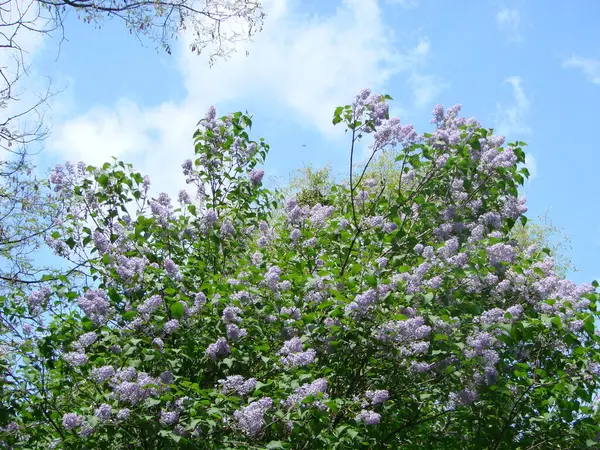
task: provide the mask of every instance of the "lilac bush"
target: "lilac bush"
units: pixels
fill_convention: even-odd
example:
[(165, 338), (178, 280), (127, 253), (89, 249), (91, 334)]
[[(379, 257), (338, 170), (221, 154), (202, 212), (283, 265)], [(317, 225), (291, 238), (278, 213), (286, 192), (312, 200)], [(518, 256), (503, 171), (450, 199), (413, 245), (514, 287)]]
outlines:
[[(350, 105), (336, 109), (333, 121), (346, 126), (350, 141), (350, 179), (331, 186), (323, 203), (309, 204), (265, 189), (261, 166), (270, 148), (263, 140), (250, 140), (251, 118), (240, 113), (218, 118), (212, 107), (194, 134), (195, 156), (181, 165), (189, 187), (175, 205), (165, 193), (152, 197), (149, 180), (121, 161), (68, 173), (58, 168), (50, 178), (71, 214), (52, 237), (54, 247), (85, 272), (85, 286), (66, 277), (39, 290), (21, 293), (22, 309), (35, 313), (40, 325), (26, 337), (16, 328), (0, 359), (3, 374), (0, 434), (10, 448), (241, 448), (338, 449), (375, 448), (513, 449), (598, 447), (599, 415), (596, 399), (600, 370), (600, 335), (597, 331), (597, 283), (578, 285), (557, 275), (551, 255), (542, 248), (521, 248), (509, 235), (516, 222), (526, 223), (526, 206), (518, 191), (527, 176), (522, 142), (507, 143), (474, 120), (460, 117), (460, 106), (434, 108), (433, 132), (422, 134), (389, 115), (388, 98), (364, 89)], [(381, 152), (394, 152), (394, 182), (368, 170)], [(356, 144), (364, 139), (370, 142), (368, 163), (356, 170)]]

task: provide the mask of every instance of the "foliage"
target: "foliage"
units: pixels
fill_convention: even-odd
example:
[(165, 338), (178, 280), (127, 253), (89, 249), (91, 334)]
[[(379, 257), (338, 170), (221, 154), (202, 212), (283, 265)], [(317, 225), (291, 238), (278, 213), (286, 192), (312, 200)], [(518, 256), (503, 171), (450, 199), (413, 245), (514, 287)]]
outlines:
[[(87, 291), (73, 288), (66, 277), (51, 283), (42, 291), (16, 293), (24, 308), (7, 315), (14, 332), (5, 334), (4, 358), (5, 381), (1, 386), (3, 439), (10, 448), (120, 449), (387, 448), (473, 449), (596, 448), (599, 417), (594, 398), (600, 371), (599, 337), (596, 332), (598, 294), (592, 285), (578, 286), (555, 275), (552, 260), (539, 248), (520, 249), (509, 233), (526, 209), (517, 192), (525, 177), (523, 143), (508, 144), (474, 121), (458, 117), (459, 107), (434, 109), (435, 131), (422, 135), (388, 115), (387, 98), (365, 90), (349, 105), (335, 110), (334, 123), (344, 123), (350, 136), (350, 165), (353, 169), (357, 142), (370, 136), (372, 154), (396, 147), (400, 172), (395, 196), (382, 195), (386, 187), (365, 178), (366, 168), (349, 173), (349, 183), (331, 186), (328, 205), (300, 206), (295, 198), (287, 199), (279, 216), (280, 197), (264, 188), (260, 168), (270, 147), (262, 141), (250, 141), (251, 118), (239, 113), (218, 119), (212, 109), (194, 134), (195, 156), (181, 166), (195, 195), (182, 191), (177, 208), (166, 193), (152, 199), (148, 180), (121, 161), (94, 167), (57, 168), (51, 179), (72, 213), (52, 241), (56, 251), (84, 264), (93, 280)], [(36, 327), (23, 311), (37, 318)]]

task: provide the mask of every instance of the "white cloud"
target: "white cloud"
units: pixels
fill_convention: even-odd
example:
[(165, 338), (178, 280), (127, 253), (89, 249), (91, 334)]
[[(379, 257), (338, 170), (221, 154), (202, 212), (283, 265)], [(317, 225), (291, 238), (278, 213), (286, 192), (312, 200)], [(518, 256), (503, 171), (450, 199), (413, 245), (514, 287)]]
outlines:
[(420, 3), (420, 0), (386, 0), (391, 4), (395, 4), (400, 6), (406, 9), (412, 9), (418, 7)]
[[(516, 140), (515, 134), (525, 134), (531, 132), (530, 128), (526, 123), (526, 116), (530, 108), (530, 102), (522, 86), (523, 82), (521, 78), (517, 76), (506, 78), (505, 82), (511, 85), (513, 93), (513, 102), (509, 105), (504, 105), (498, 104), (495, 122), (495, 134), (505, 136), (510, 143)], [(533, 179), (537, 177), (537, 165), (535, 157), (530, 153), (526, 153), (524, 166), (529, 170), (530, 174), (527, 183), (530, 183)]]
[(526, 95), (522, 85), (522, 79), (516, 75), (505, 80), (505, 83), (509, 83), (512, 87), (513, 93), (513, 103), (510, 105), (502, 105), (498, 104), (496, 118), (495, 122), (496, 124), (495, 130), (497, 134), (506, 136), (509, 140), (513, 140), (513, 135), (519, 133), (529, 133), (531, 130), (524, 120), (530, 108), (530, 102)]
[(589, 81), (595, 84), (600, 84), (600, 60), (595, 59), (591, 58), (586, 58), (578, 56), (573, 56), (563, 62), (563, 68), (575, 68), (580, 69)]
[(409, 77), (409, 83), (412, 87), (415, 107), (419, 109), (429, 106), (432, 106), (433, 100), (441, 94), (450, 85), (433, 75), (426, 75), (414, 73)]
[(520, 31), (521, 23), (521, 16), (519, 11), (516, 9), (503, 8), (496, 13), (496, 22), (498, 27), (505, 35), (510, 42), (520, 42), (523, 38)]
[(525, 158), (525, 166), (528, 170), (530, 174), (529, 179), (528, 177), (527, 183), (531, 182), (532, 181), (537, 177), (537, 165), (536, 158), (530, 153), (526, 153)]
[[(251, 99), (262, 105), (281, 112), (301, 124), (315, 127), (327, 136), (339, 134), (330, 123), (334, 106), (349, 103), (361, 88), (368, 86), (378, 90), (383, 88), (392, 75), (403, 72), (410, 74), (417, 73), (429, 51), (429, 42), (423, 38), (411, 49), (397, 51), (391, 30), (384, 23), (376, 0), (345, 0), (333, 15), (327, 17), (301, 15), (294, 11), (291, 0), (270, 0), (263, 3), (268, 16), (264, 30), (249, 47), (249, 57), (243, 51), (209, 70), (206, 60), (182, 49), (190, 43), (189, 35), (181, 38), (177, 61), (187, 93), (186, 99), (178, 103), (169, 102), (145, 108), (123, 99), (113, 107), (97, 107), (79, 116), (55, 125), (49, 148), (65, 158), (99, 164), (114, 155), (133, 162), (139, 170), (151, 175), (158, 189), (174, 192), (182, 179), (179, 165), (192, 151), (191, 135), (198, 120), (210, 105), (230, 101), (245, 102)], [(435, 88), (431, 87), (432, 80), (426, 78), (415, 84), (416, 103), (421, 104), (435, 95)]]

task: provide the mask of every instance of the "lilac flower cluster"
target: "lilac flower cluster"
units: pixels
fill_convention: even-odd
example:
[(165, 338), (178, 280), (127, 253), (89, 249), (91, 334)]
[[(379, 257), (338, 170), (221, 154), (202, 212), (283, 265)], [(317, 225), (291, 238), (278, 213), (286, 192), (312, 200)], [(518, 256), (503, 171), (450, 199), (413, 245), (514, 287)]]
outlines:
[(281, 270), (278, 266), (270, 266), (265, 275), (264, 280), (265, 284), (274, 292), (278, 291), (278, 284), (280, 280)]
[(165, 333), (165, 334), (169, 335), (174, 333), (180, 326), (180, 322), (176, 319), (171, 319), (165, 323), (163, 329)]
[(369, 401), (371, 405), (375, 405), (383, 403), (389, 399), (389, 392), (386, 390), (377, 390), (373, 391), (369, 390), (365, 392), (365, 396)]
[(260, 169), (253, 169), (249, 174), (249, 178), (254, 185), (257, 186), (261, 184), (263, 176), (264, 176), (264, 170)]
[(266, 397), (251, 403), (247, 406), (235, 411), (233, 415), (238, 427), (248, 436), (256, 436), (262, 428), (264, 424), (264, 415), (267, 410), (272, 407), (273, 403), (272, 398)]
[(110, 252), (112, 249), (112, 244), (109, 237), (106, 236), (106, 234), (99, 230), (95, 230), (93, 234), (93, 240), (96, 247), (100, 255)]
[(94, 332), (87, 332), (80, 336), (76, 342), (73, 345), (74, 348), (82, 351), (96, 342), (98, 338), (98, 335)]
[[(499, 308), (495, 308), (486, 311), (479, 316), (474, 318), (474, 323), (480, 323), (489, 325), (494, 324), (515, 322), (523, 313), (523, 307), (520, 305), (514, 305), (505, 310)], [(510, 318), (506, 317), (506, 313), (510, 314)]]
[(178, 422), (179, 420), (179, 413), (176, 411), (168, 411), (162, 410), (160, 416), (160, 420), (159, 420), (162, 425), (172, 425)]
[(346, 313), (350, 314), (353, 313), (360, 317), (367, 314), (379, 297), (376, 289), (370, 289), (365, 292), (361, 294), (356, 295), (353, 301), (346, 305), (345, 308)]
[(154, 295), (145, 300), (142, 304), (137, 307), (137, 311), (140, 316), (145, 320), (149, 320), (152, 313), (159, 307), (163, 304), (163, 298), (157, 295)]
[(488, 256), (488, 259), (491, 265), (495, 265), (499, 264), (503, 262), (511, 262), (515, 260), (516, 255), (515, 251), (513, 247), (509, 245), (501, 243), (498, 243), (491, 246), (487, 247), (486, 251)]
[(227, 378), (218, 380), (218, 382), (221, 386), (222, 392), (226, 394), (231, 392), (235, 392), (240, 395), (245, 395), (251, 392), (255, 389), (257, 379), (253, 378), (245, 379), (239, 375), (225, 377)]
[(83, 296), (78, 298), (78, 305), (93, 322), (97, 324), (102, 324), (109, 320), (114, 311), (109, 302), (104, 291), (101, 289), (95, 290), (89, 289)]
[(51, 293), (50, 289), (46, 287), (42, 287), (40, 290), (34, 291), (28, 296), (28, 302), (32, 311), (35, 312), (39, 311), (39, 309), (47, 300), (50, 297)]
[(165, 258), (164, 263), (163, 261), (164, 268), (168, 276), (173, 279), (180, 280), (183, 278), (182, 274), (181, 274), (179, 266), (176, 264), (174, 262), (171, 258)]
[(379, 424), (381, 420), (381, 416), (379, 413), (369, 410), (364, 409), (354, 418), (358, 422), (362, 422), (366, 425), (375, 425)]
[(381, 326), (376, 334), (378, 339), (387, 342), (392, 342), (397, 344), (401, 344), (412, 341), (424, 339), (430, 335), (431, 331), (431, 327), (425, 324), (424, 318), (420, 317), (414, 317), (403, 321), (390, 321)]
[(116, 396), (121, 401), (125, 401), (134, 405), (138, 405), (150, 396), (157, 395), (161, 388), (162, 384), (160, 380), (149, 375), (143, 372), (137, 372), (132, 366), (124, 369), (120, 369), (111, 379), (111, 385)]
[[(320, 393), (322, 399), (327, 399), (328, 395), (326, 392), (328, 384), (324, 378), (320, 378), (310, 383), (304, 384), (295, 390), (294, 394), (290, 395), (287, 399), (282, 402), (282, 407), (287, 408), (293, 407), (304, 401), (307, 397), (312, 396), (316, 398)], [(324, 409), (327, 407), (319, 400), (314, 400), (311, 405), (320, 409)]]
[(109, 420), (112, 414), (112, 408), (110, 405), (106, 404), (102, 404), (97, 408), (96, 408), (94, 413), (97, 418), (104, 422)]
[(155, 219), (164, 227), (168, 226), (168, 223), (172, 216), (173, 209), (169, 195), (163, 192), (164, 193), (160, 193), (158, 199), (149, 202), (152, 214)]
[(63, 415), (62, 424), (65, 429), (70, 430), (82, 426), (84, 422), (84, 418), (76, 413), (67, 413)]
[(234, 324), (227, 324), (226, 327), (227, 339), (228, 339), (233, 342), (235, 342), (247, 336), (247, 330), (243, 328), (240, 328), (238, 325)]
[(207, 348), (205, 352), (207, 356), (214, 360), (215, 360), (219, 357), (227, 356), (230, 352), (230, 346), (225, 338), (220, 338), (214, 343), (210, 344)]
[(313, 349), (309, 349), (303, 352), (303, 344), (299, 337), (294, 337), (289, 340), (285, 341), (283, 346), (279, 352), (281, 356), (280, 360), (283, 365), (288, 368), (303, 366), (311, 364), (316, 356), (316, 351)]
[(146, 258), (134, 257), (128, 257), (121, 255), (117, 256), (117, 263), (116, 272), (121, 278), (124, 282), (129, 283), (133, 282), (137, 278), (142, 277), (146, 266), (148, 262)]
[(75, 352), (70, 352), (63, 354), (63, 358), (70, 366), (75, 367), (81, 366), (86, 364), (88, 360), (87, 355), (82, 351), (77, 351)]
[(91, 373), (92, 379), (99, 383), (105, 382), (111, 378), (115, 375), (115, 370), (111, 365), (108, 365), (93, 369)]
[(227, 306), (223, 311), (221, 319), (222, 319), (223, 323), (227, 324), (236, 323), (240, 324), (243, 319), (239, 315), (242, 314), (242, 310), (240, 308), (233, 306)]

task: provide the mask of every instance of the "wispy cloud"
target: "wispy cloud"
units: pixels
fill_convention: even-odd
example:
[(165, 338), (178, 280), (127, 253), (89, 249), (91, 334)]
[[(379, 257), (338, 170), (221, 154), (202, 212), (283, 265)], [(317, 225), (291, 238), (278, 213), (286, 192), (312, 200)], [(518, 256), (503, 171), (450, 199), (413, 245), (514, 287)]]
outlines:
[(412, 9), (418, 7), (420, 3), (420, 0), (387, 0), (388, 3), (398, 5), (406, 9)]
[(519, 10), (515, 9), (503, 8), (496, 13), (496, 22), (500, 31), (504, 33), (509, 42), (521, 42), (523, 39), (520, 28), (521, 28), (521, 16)]
[(537, 163), (536, 159), (531, 153), (527, 153), (525, 156), (525, 166), (528, 170), (530, 175), (527, 181), (528, 184), (530, 182), (537, 177)]
[[(114, 155), (134, 162), (139, 169), (156, 177), (155, 187), (169, 191), (182, 179), (179, 168), (173, 161), (183, 161), (192, 152), (190, 136), (198, 120), (211, 104), (218, 106), (232, 101), (252, 103), (286, 115), (286, 119), (316, 130), (327, 136), (338, 135), (331, 123), (332, 110), (339, 104), (346, 104), (364, 87), (382, 90), (393, 75), (404, 73), (409, 77), (418, 71), (429, 52), (430, 45), (426, 38), (399, 51), (392, 32), (384, 22), (377, 0), (345, 0), (332, 16), (304, 16), (294, 11), (289, 0), (266, 0), (264, 4), (269, 22), (250, 48), (249, 56), (241, 52), (222, 64), (209, 69), (205, 60), (185, 50), (191, 38), (186, 35), (180, 42), (177, 61), (187, 95), (182, 102), (167, 102), (147, 108), (124, 98), (115, 105), (92, 108), (83, 114), (54, 125), (54, 133), (48, 146), (63, 158), (85, 161), (94, 164), (102, 163)], [(426, 88), (430, 79), (415, 84), (415, 102), (419, 104), (432, 97), (434, 88)], [(228, 112), (220, 108), (219, 113)]]
[(425, 75), (417, 73), (413, 73), (408, 80), (413, 92), (414, 104), (416, 108), (421, 109), (428, 106), (432, 108), (434, 99), (438, 97), (443, 91), (449, 87), (449, 84), (438, 77), (434, 75)]
[(591, 58), (586, 58), (579, 56), (573, 56), (563, 62), (563, 68), (576, 68), (582, 71), (583, 73), (589, 81), (595, 84), (600, 84), (600, 60)]
[(514, 134), (521, 133), (529, 133), (531, 130), (526, 123), (525, 118), (530, 108), (530, 102), (526, 95), (522, 85), (523, 83), (521, 78), (517, 76), (506, 78), (505, 82), (511, 85), (513, 92), (513, 102), (509, 105), (497, 104), (496, 122), (496, 130), (497, 134), (506, 136), (510, 140)]
[[(509, 142), (516, 141), (515, 134), (525, 134), (532, 131), (526, 122), (526, 116), (530, 108), (530, 102), (523, 88), (523, 82), (521, 78), (517, 76), (511, 76), (503, 82), (511, 85), (513, 93), (513, 101), (507, 105), (498, 104), (495, 121), (495, 134), (505, 136)], [(537, 176), (537, 165), (536, 158), (530, 153), (526, 153), (524, 166), (530, 171), (529, 183)]]

